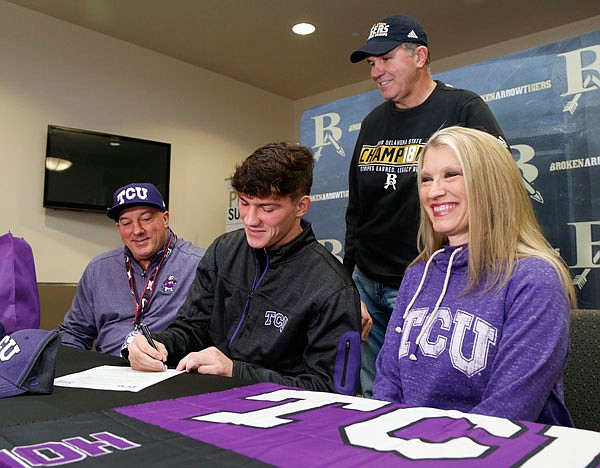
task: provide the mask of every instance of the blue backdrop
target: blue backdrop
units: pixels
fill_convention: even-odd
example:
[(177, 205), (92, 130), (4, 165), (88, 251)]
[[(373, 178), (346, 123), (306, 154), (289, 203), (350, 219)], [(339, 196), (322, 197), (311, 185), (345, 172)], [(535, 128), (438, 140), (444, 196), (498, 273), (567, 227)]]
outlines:
[[(567, 262), (577, 289), (580, 308), (600, 308), (600, 30), (592, 33), (439, 74), (433, 77), (456, 87), (469, 89), (481, 95), (490, 107), (503, 129), (522, 174), (524, 182), (547, 238)], [(342, 260), (345, 231), (345, 215), (348, 193), (347, 173), (361, 121), (368, 112), (382, 101), (380, 91), (376, 90), (306, 110), (301, 119), (301, 142), (315, 151), (315, 172), (309, 216), (319, 240)]]

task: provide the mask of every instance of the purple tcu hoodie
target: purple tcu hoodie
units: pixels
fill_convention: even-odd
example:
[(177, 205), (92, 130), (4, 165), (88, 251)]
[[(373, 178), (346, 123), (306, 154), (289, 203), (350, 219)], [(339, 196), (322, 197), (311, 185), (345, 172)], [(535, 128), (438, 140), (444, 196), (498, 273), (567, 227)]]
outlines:
[(569, 346), (570, 303), (555, 270), (545, 260), (530, 257), (519, 260), (508, 283), (501, 289), (495, 288), (485, 293), (483, 285), (467, 295), (462, 294), (467, 284), (468, 248), (464, 246), (447, 247), (434, 254), (428, 263), (420, 262), (407, 271), (399, 290), (396, 304), (387, 329), (385, 341), (377, 360), (377, 375), (374, 386), (374, 398), (415, 406), (433, 407), (557, 425), (572, 426), (572, 421), (564, 402), (563, 373), (566, 365)]

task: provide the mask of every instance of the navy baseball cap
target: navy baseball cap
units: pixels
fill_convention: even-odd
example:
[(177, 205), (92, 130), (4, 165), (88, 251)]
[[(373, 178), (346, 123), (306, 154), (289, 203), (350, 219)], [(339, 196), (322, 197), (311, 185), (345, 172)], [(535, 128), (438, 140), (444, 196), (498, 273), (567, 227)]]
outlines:
[(131, 183), (116, 190), (113, 196), (113, 206), (107, 210), (107, 216), (117, 222), (121, 213), (124, 209), (136, 206), (151, 206), (166, 212), (166, 207), (161, 194), (154, 184), (150, 183)]
[(385, 54), (395, 48), (400, 44), (406, 42), (416, 43), (427, 47), (428, 43), (427, 35), (421, 24), (413, 18), (405, 15), (390, 16), (376, 23), (371, 27), (367, 41), (362, 47), (352, 52), (350, 59), (353, 64), (363, 60), (369, 56), (376, 56)]
[(50, 331), (39, 329), (22, 329), (3, 336), (0, 340), (0, 398), (9, 397), (25, 393), (40, 394), (47, 394), (52, 392), (55, 372), (55, 364), (56, 356), (60, 342), (60, 335), (55, 331)]

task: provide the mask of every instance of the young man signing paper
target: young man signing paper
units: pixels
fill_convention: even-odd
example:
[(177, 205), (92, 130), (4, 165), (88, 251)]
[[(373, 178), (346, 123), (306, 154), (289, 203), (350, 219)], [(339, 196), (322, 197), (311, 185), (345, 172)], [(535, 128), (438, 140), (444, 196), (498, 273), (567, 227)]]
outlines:
[(356, 394), (360, 365), (360, 304), (357, 290), (342, 265), (316, 239), (309, 223), (301, 219), (309, 209), (313, 166), (312, 152), (307, 148), (278, 142), (260, 148), (238, 165), (232, 179), (232, 185), (239, 195), (239, 209), (244, 228), (221, 236), (214, 241), (199, 265), (187, 299), (179, 311), (176, 319), (166, 330), (152, 335), (157, 350), (142, 336), (137, 336), (129, 346), (129, 360), (133, 369), (161, 371), (166, 363), (185, 371), (227, 376), (254, 382), (266, 381), (320, 391), (334, 391), (346, 394)]

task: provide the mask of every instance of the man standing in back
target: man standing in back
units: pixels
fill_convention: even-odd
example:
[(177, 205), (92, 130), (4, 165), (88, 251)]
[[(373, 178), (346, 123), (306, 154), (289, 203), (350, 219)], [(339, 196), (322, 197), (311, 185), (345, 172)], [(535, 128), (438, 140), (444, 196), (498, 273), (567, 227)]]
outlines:
[(406, 267), (417, 255), (416, 241), (419, 206), (416, 178), (416, 168), (428, 138), (437, 130), (445, 126), (459, 125), (483, 130), (503, 140), (502, 130), (485, 102), (474, 92), (454, 88), (432, 79), (427, 35), (421, 24), (411, 17), (399, 15), (386, 18), (372, 25), (366, 43), (351, 54), (350, 60), (355, 63), (366, 59), (370, 69), (370, 75), (386, 101), (371, 111), (363, 120), (354, 151), (349, 173), (349, 200), (346, 216), (346, 234), (344, 264), (353, 277), (361, 295), (363, 322), (363, 329), (368, 329), (372, 318), (372, 328), (362, 348), (361, 382), (363, 394), (370, 398), (375, 374), (375, 360), (383, 342), (388, 321), (394, 306), (397, 292)]

